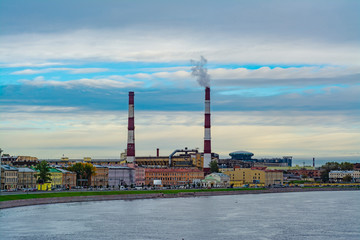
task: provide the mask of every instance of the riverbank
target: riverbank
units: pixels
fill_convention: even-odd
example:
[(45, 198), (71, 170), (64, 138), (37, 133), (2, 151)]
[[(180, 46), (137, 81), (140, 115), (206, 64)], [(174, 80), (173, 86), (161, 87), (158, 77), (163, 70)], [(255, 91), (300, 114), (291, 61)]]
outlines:
[[(288, 188), (252, 189), (215, 189), (193, 190), (174, 190), (127, 192), (123, 191), (111, 192), (77, 192), (76, 195), (70, 196), (76, 193), (52, 193), (12, 195), (6, 196), (0, 196), (0, 209), (34, 205), (48, 204), (65, 203), (77, 202), (98, 201), (121, 200), (131, 200), (144, 199), (165, 198), (191, 197), (214, 196), (228, 195), (251, 194), (277, 193), (294, 192), (328, 191), (358, 191), (360, 188), (356, 187), (331, 187), (327, 188)], [(27, 195), (27, 199), (23, 199), (26, 197)]]

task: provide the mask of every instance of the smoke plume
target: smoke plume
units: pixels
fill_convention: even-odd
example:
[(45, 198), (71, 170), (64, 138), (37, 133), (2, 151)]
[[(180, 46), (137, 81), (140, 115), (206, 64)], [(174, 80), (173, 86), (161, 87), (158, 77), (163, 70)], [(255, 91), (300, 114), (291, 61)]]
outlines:
[(204, 87), (209, 87), (210, 85), (210, 77), (208, 73), (207, 74), (207, 69), (205, 66), (207, 63), (207, 61), (202, 55), (200, 61), (197, 61), (191, 60), (191, 64), (194, 66), (191, 68), (192, 74), (192, 76), (196, 77), (199, 84)]

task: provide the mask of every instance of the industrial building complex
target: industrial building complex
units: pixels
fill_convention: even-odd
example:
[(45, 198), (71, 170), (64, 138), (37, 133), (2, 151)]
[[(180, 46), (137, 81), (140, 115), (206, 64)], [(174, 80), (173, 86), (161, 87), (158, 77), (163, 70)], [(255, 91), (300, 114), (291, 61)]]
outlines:
[[(1, 156), (1, 189), (5, 190), (14, 189), (29, 189), (50, 190), (56, 188), (72, 188), (77, 186), (96, 187), (124, 188), (128, 186), (160, 186), (177, 187), (181, 186), (220, 187), (240, 187), (248, 185), (266, 186), (283, 185), (285, 180), (292, 178), (297, 179), (305, 176), (316, 180), (320, 179), (320, 170), (312, 169), (289, 169), (292, 165), (292, 156), (286, 156), (279, 158), (263, 158), (259, 159), (253, 158), (254, 154), (247, 151), (237, 151), (229, 153), (230, 158), (220, 158), (218, 154), (212, 152), (211, 141), (210, 88), (205, 86), (204, 138), (203, 152), (196, 148), (188, 148), (176, 149), (168, 155), (160, 156), (158, 148), (155, 156), (137, 156), (135, 149), (135, 92), (129, 92), (128, 107), (128, 121), (127, 146), (125, 151), (119, 159), (94, 159), (87, 157), (80, 159), (70, 159), (64, 156), (58, 159), (43, 159), (50, 165), (51, 182), (39, 186), (37, 179), (38, 170), (33, 167), (41, 161), (35, 157), (25, 156), (12, 156), (5, 154)], [(96, 171), (87, 179), (81, 179), (79, 175), (69, 170), (73, 164), (91, 164)], [(351, 176), (354, 182), (359, 181), (359, 170), (345, 172), (337, 171), (330, 172), (330, 181), (339, 182), (347, 175)], [(211, 172), (209, 165), (213, 160), (221, 172)], [(282, 168), (288, 169), (285, 174)]]

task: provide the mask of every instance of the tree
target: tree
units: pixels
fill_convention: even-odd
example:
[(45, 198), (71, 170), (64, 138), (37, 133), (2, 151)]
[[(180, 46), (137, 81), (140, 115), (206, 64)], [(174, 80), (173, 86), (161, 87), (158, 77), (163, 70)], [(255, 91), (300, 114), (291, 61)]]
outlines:
[(79, 185), (78, 179), (83, 179), (84, 171), (83, 164), (81, 163), (77, 163), (67, 168), (67, 170), (71, 171), (76, 173), (77, 185)]
[[(90, 186), (91, 184), (91, 176), (95, 174), (96, 173), (96, 169), (92, 164), (88, 163), (77, 163), (67, 168), (67, 170), (72, 171), (76, 173), (77, 180), (82, 179), (87, 179), (87, 185)], [(82, 183), (81, 185), (83, 185)]]
[(352, 163), (346, 162), (342, 162), (340, 165), (340, 169), (343, 170), (353, 170), (354, 167)]
[(352, 180), (352, 176), (348, 174), (349, 175), (344, 176), (343, 178), (343, 182), (351, 182)]
[(96, 169), (93, 165), (89, 163), (86, 163), (83, 165), (84, 169), (84, 179), (85, 177), (88, 181), (88, 186), (92, 185), (91, 184), (91, 176), (96, 174)]
[(215, 173), (219, 172), (219, 168), (217, 162), (217, 161), (214, 160), (209, 163), (209, 164), (211, 172), (212, 173), (217, 172)]
[(52, 179), (51, 178), (50, 168), (47, 162), (46, 161), (42, 161), (36, 165), (34, 168), (40, 172), (34, 176), (38, 178), (37, 181), (38, 183), (42, 183), (51, 182)]

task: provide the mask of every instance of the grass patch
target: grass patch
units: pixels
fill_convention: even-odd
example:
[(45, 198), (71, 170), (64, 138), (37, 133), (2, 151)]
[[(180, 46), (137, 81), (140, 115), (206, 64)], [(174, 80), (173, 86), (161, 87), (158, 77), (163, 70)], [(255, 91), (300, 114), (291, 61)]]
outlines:
[(233, 191), (256, 190), (263, 190), (266, 188), (242, 188), (240, 189), (185, 189), (163, 190), (139, 190), (117, 191), (98, 191), (76, 192), (65, 192), (33, 193), (25, 194), (3, 195), (0, 196), (0, 201), (8, 201), (26, 199), (46, 198), (65, 197), (85, 196), (108, 195), (115, 195), (138, 194), (147, 194), (156, 193), (171, 194), (175, 194), (183, 192), (210, 192)]

